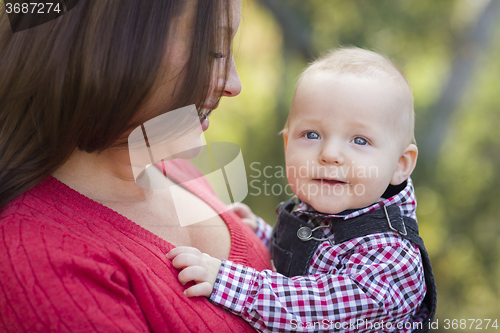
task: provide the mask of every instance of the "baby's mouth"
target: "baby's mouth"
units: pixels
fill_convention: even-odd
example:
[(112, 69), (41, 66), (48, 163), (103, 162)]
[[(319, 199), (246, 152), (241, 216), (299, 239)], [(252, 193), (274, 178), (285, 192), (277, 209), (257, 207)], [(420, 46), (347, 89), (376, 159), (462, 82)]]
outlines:
[(333, 185), (345, 185), (349, 183), (340, 180), (334, 179), (326, 179), (322, 178), (320, 179), (315, 179), (313, 180), (318, 181), (324, 184)]

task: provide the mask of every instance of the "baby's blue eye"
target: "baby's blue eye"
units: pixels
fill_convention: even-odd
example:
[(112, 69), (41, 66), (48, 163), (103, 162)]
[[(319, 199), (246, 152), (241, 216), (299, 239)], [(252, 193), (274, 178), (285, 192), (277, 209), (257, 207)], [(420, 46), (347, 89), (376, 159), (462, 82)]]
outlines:
[(318, 134), (315, 132), (307, 132), (306, 135), (307, 138), (310, 139), (318, 139), (320, 138)]
[(354, 143), (358, 145), (365, 145), (367, 144), (367, 140), (364, 139), (360, 137), (356, 137), (354, 140)]

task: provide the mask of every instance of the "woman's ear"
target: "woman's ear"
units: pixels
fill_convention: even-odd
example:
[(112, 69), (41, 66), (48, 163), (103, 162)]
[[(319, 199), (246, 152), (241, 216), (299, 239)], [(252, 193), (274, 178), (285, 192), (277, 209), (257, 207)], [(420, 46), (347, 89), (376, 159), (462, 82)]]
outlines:
[(286, 129), (282, 131), (284, 142), (284, 148), (285, 152), (286, 152), (288, 137), (288, 129)]
[(418, 148), (413, 144), (409, 144), (405, 149), (399, 159), (398, 162), (397, 168), (390, 183), (390, 184), (394, 185), (398, 185), (404, 182), (411, 174), (415, 168), (418, 154)]

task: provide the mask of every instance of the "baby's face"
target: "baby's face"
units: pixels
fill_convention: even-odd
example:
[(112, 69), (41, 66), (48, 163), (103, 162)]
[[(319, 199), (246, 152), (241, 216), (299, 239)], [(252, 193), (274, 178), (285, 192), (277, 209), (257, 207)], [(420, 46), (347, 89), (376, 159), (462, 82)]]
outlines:
[(403, 98), (400, 90), (389, 79), (361, 78), (348, 74), (335, 74), (317, 71), (306, 75), (297, 90), (292, 104), (288, 130), (284, 131), (286, 145), (285, 150), (288, 181), (295, 194), (303, 201), (308, 203), (316, 210), (325, 213), (334, 214), (349, 209), (361, 208), (377, 202), (390, 183), (399, 183), (395, 175), (401, 156), (408, 145), (400, 128), (401, 122), (397, 120), (404, 112), (408, 112), (408, 102)]

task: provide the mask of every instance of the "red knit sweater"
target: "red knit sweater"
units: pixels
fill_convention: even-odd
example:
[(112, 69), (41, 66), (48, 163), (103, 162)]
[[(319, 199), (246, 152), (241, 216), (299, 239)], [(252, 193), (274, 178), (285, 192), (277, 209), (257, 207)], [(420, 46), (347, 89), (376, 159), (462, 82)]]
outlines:
[[(250, 332), (254, 331), (244, 320), (212, 304), (205, 297), (189, 298), (183, 295), (184, 288), (177, 280), (178, 272), (165, 256), (174, 246), (112, 210), (84, 196), (52, 177), (48, 177), (42, 183), (10, 202), (0, 213), (0, 332)], [(228, 227), (231, 237), (229, 260), (261, 270), (270, 268), (268, 251), (250, 229), (243, 224), (233, 212), (226, 212), (221, 214)], [(197, 185), (187, 188), (219, 212), (224, 207), (205, 180), (200, 178)], [(168, 175), (181, 182), (185, 176), (191, 177), (198, 171), (188, 162), (180, 160), (169, 163)]]

